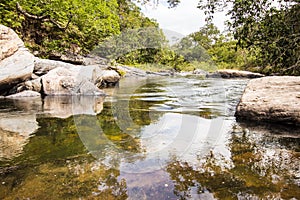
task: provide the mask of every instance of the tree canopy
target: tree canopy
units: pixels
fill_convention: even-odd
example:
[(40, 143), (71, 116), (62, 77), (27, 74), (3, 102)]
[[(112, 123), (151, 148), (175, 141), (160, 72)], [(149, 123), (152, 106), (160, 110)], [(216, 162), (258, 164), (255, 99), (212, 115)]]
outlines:
[[(267, 74), (287, 74), (300, 75), (300, 7), (299, 0), (214, 0), (199, 0), (198, 8), (205, 11), (207, 24), (197, 32), (192, 34), (178, 46), (185, 45), (192, 40), (209, 52), (213, 59), (218, 63), (222, 62), (234, 64), (232, 60), (246, 53), (251, 59), (251, 63), (245, 63), (245, 58), (242, 65), (253, 66), (258, 70)], [(130, 0), (67, 0), (63, 1), (55, 0), (2, 0), (0, 4), (0, 23), (10, 27), (19, 33), (27, 46), (37, 55), (44, 57), (58, 53), (87, 54), (107, 38), (116, 35), (129, 29), (137, 29), (147, 27), (158, 27), (158, 23), (144, 16), (136, 5)], [(228, 24), (234, 40), (228, 41), (219, 38), (221, 33), (212, 25), (212, 19), (215, 13), (224, 9), (227, 8), (227, 13), (231, 18)], [(177, 6), (181, 0), (168, 0), (170, 7)], [(144, 57), (148, 59), (148, 52), (155, 52), (154, 55), (158, 55), (156, 51), (150, 49)], [(192, 56), (193, 52), (189, 49), (185, 56)], [(195, 47), (192, 51), (204, 51)], [(234, 49), (238, 50), (236, 54), (232, 53)], [(174, 52), (167, 55), (173, 57)], [(141, 0), (145, 2), (152, 0)], [(162, 52), (171, 52), (167, 50)], [(225, 55), (222, 51), (226, 51)]]
[(300, 9), (299, 0), (284, 1), (282, 0), (242, 0), (216, 0), (212, 1), (208, 0), (200, 0), (199, 5), (199, 9), (204, 9), (209, 23), (213, 17), (214, 13), (227, 7), (231, 20), (229, 23), (230, 30), (233, 30), (234, 38), (238, 41), (237, 45), (241, 47), (249, 49), (256, 53), (257, 61), (257, 65), (260, 65), (262, 70), (267, 73), (289, 74), (300, 75)]
[(57, 0), (3, 0), (0, 4), (0, 23), (9, 26), (18, 32), (29, 48), (39, 56), (48, 56), (57, 53), (65, 53), (84, 54), (89, 52), (102, 41), (107, 37), (118, 34), (125, 29), (149, 26), (157, 26), (157, 23), (143, 16), (138, 7), (129, 0), (84, 0), (67, 0), (63, 1)]
[[(255, 63), (259, 70), (268, 74), (287, 74), (300, 75), (300, 0), (212, 0), (199, 0), (198, 8), (204, 11), (207, 16), (205, 20), (209, 24), (211, 23), (214, 16), (217, 12), (226, 11), (230, 18), (228, 26), (234, 37), (237, 41), (236, 45), (247, 50), (248, 53), (256, 57)], [(180, 2), (180, 0), (168, 0), (170, 7), (176, 7)]]

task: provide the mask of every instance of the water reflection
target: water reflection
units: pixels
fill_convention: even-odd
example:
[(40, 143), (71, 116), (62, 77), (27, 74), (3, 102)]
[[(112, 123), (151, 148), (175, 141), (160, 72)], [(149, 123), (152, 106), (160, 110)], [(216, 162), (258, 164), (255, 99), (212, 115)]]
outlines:
[[(299, 163), (299, 139), (297, 130), (290, 130), (235, 123), (232, 112), (243, 90), (244, 80), (226, 80), (222, 85), (220, 80), (210, 80), (194, 78), (178, 78), (161, 80), (143, 80), (139, 82), (121, 82), (120, 88), (110, 92), (114, 95), (105, 98), (85, 97), (50, 97), (28, 101), (20, 100), (0, 100), (0, 199), (204, 199), (290, 199), (299, 197), (300, 176)], [(213, 91), (206, 91), (209, 87)]]

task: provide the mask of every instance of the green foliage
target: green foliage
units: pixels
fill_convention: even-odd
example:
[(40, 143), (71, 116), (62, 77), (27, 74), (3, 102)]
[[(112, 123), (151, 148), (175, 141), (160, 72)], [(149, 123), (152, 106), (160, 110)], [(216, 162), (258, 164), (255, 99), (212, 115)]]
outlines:
[(184, 58), (182, 55), (178, 55), (177, 53), (172, 50), (168, 48), (157, 48), (159, 49), (145, 48), (147, 49), (142, 49), (136, 50), (125, 55), (117, 59), (118, 62), (122, 64), (129, 65), (133, 65), (148, 71), (162, 71), (166, 70), (185, 71), (190, 71), (194, 69), (188, 66), (190, 66), (190, 65)]
[(132, 29), (124, 30), (121, 34), (113, 36), (108, 38), (97, 47), (93, 52), (95, 54), (102, 57), (112, 60), (117, 60), (123, 57), (126, 59), (126, 55), (130, 53), (134, 54), (128, 57), (135, 59), (135, 55), (133, 52), (143, 49), (159, 49), (164, 46), (165, 40), (163, 33), (158, 28), (154, 27), (150, 27), (148, 28), (144, 28)]
[(121, 64), (138, 66), (143, 65), (153, 64), (161, 66), (161, 70), (170, 69), (174, 69), (180, 72), (185, 63), (185, 60), (183, 56), (179, 55), (168, 47), (167, 42), (164, 35), (161, 30), (156, 27), (144, 27), (146, 28), (130, 29), (122, 32), (122, 34), (114, 36), (109, 38), (95, 49), (93, 53), (99, 56), (104, 57), (108, 59), (113, 60)]
[(201, 27), (199, 31), (194, 33), (190, 34), (190, 37), (195, 41), (197, 41), (198, 45), (202, 46), (203, 48), (208, 49), (214, 44), (220, 41), (220, 32), (218, 28), (213, 24), (211, 23), (209, 23), (202, 27)]
[(152, 26), (157, 27), (157, 23), (154, 22), (142, 15), (139, 8), (130, 1), (124, 0), (112, 0), (108, 1), (88, 0), (83, 1), (79, 0), (68, 0), (64, 1), (54, 0), (45, 0), (41, 1), (37, 0), (16, 0), (6, 1), (0, 2), (0, 23), (10, 27), (17, 31), (22, 37), (28, 47), (39, 55), (45, 57), (59, 53), (83, 54), (88, 53), (92, 50), (107, 37), (118, 34), (122, 31), (127, 29)]
[(132, 2), (129, 0), (118, 0), (118, 6), (119, 4), (118, 10), (120, 29), (122, 31), (130, 29), (136, 29), (142, 27), (154, 27), (158, 28), (158, 23), (146, 17), (141, 13), (141, 9)]
[(208, 53), (211, 57), (212, 61), (215, 62), (219, 69), (223, 69), (227, 68), (232, 69), (248, 69), (254, 66), (255, 65), (256, 57), (254, 56), (246, 49), (241, 48), (237, 47), (237, 41), (235, 40), (223, 41), (225, 40), (221, 40), (216, 43), (209, 49), (208, 48)]
[(210, 57), (207, 53), (205, 47), (204, 49), (201, 43), (203, 40), (198, 41), (194, 39), (191, 35), (189, 35), (181, 40), (178, 44), (173, 45), (173, 47), (172, 47), (176, 53), (183, 56), (185, 60), (192, 62), (193, 61), (199, 61), (199, 62), (203, 61), (207, 61), (211, 58)]
[(256, 0), (252, 1), (228, 0), (224, 1), (218, 0), (212, 1), (204, 0), (200, 0), (199, 8), (204, 9), (208, 16), (207, 21), (211, 21), (213, 15), (216, 11), (221, 10), (228, 5), (232, 5), (228, 13), (231, 17), (230, 27), (233, 31), (238, 46), (245, 48), (257, 57), (256, 64), (258, 66), (263, 66), (260, 70), (266, 73), (291, 74), (296, 75), (300, 75), (300, 8), (299, 1), (295, 0), (287, 2), (280, 0), (275, 1), (269, 0)]
[[(232, 39), (232, 38), (229, 34), (225, 36), (222, 34), (220, 32), (214, 24), (210, 23), (201, 28), (198, 32), (193, 33), (182, 39), (178, 44), (174, 45), (175, 50), (178, 54), (183, 55), (185, 59), (192, 63), (196, 68), (205, 69), (209, 71), (216, 70), (216, 68), (222, 69), (227, 68), (243, 69), (253, 65), (254, 58), (247, 50), (240, 48), (236, 48), (237, 41)], [(216, 66), (212, 65), (214, 62)]]
[(21, 20), (25, 19), (24, 18), (23, 16), (18, 16), (18, 15), (15, 8), (16, 8), (16, 1), (12, 0), (2, 0), (0, 3), (0, 23), (4, 25), (7, 25), (14, 29), (22, 27), (21, 26)]

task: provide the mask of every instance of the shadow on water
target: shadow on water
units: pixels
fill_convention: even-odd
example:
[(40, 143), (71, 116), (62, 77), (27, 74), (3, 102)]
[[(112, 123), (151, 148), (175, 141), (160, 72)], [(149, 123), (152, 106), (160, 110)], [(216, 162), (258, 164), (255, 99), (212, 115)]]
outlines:
[[(234, 122), (233, 111), (245, 86), (245, 80), (225, 80), (221, 87), (217, 80), (190, 78), (170, 78), (163, 80), (144, 80), (140, 83), (124, 83), (108, 97), (47, 97), (43, 99), (18, 100), (0, 99), (0, 199), (205, 199), (286, 199), (299, 198), (300, 176), (299, 162), (300, 158), (299, 146), (300, 140), (298, 131), (272, 126), (261, 126)], [(222, 91), (226, 91), (226, 95), (221, 96)], [(216, 125), (222, 128), (217, 130)]]

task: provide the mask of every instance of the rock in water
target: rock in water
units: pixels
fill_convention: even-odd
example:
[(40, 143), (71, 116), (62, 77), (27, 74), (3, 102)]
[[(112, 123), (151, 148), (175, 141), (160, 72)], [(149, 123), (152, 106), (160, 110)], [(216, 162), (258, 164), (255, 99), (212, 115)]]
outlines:
[(5, 94), (6, 91), (19, 83), (31, 78), (34, 66), (34, 57), (24, 46), (24, 44), (14, 31), (4, 26), (0, 25), (0, 84), (0, 94)]
[(215, 72), (208, 74), (207, 73), (207, 77), (216, 78), (259, 78), (264, 77), (264, 75), (259, 73), (255, 73), (247, 71), (237, 70), (229, 69), (225, 69), (223, 70), (218, 70)]
[(113, 86), (117, 84), (121, 77), (116, 71), (112, 70), (103, 70), (98, 73), (97, 76), (97, 80), (96, 78), (95, 83), (98, 88), (110, 86)]
[(78, 66), (79, 67), (74, 67), (70, 69), (59, 67), (52, 70), (48, 73), (41, 77), (42, 81), (43, 89), (43, 93), (46, 95), (104, 95), (104, 92), (95, 86), (95, 85), (88, 79), (92, 77), (85, 76), (83, 72), (82, 67)]
[(266, 77), (253, 80), (249, 81), (240, 102), (237, 107), (236, 114), (235, 114), (238, 120), (242, 120), (261, 121), (295, 125), (300, 126), (300, 77), (286, 76), (275, 76), (273, 77)]
[(36, 118), (36, 114), (22, 114), (18, 113), (18, 114), (5, 113), (5, 114), (1, 113), (0, 116), (0, 158), (11, 159), (21, 154), (25, 145), (29, 142), (30, 135), (36, 131), (39, 127)]

